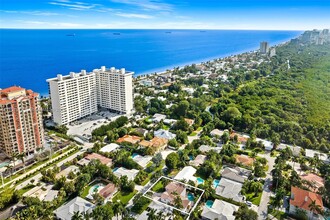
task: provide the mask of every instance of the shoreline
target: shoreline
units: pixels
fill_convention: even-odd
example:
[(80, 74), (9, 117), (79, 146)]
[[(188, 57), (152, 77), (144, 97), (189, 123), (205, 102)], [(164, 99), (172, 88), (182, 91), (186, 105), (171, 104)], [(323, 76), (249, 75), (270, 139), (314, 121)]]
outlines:
[[(255, 52), (259, 50), (259, 47), (255, 47), (250, 49), (232, 53), (228, 53), (224, 55), (221, 55), (207, 58), (194, 61), (189, 61), (189, 62), (166, 67), (162, 67), (157, 69), (147, 71), (137, 74), (133, 74), (133, 79), (139, 80), (144, 79), (149, 75), (162, 75), (168, 73), (168, 70), (171, 71), (175, 68), (183, 69), (185, 66), (189, 66), (194, 64), (197, 65), (218, 59), (223, 59), (228, 58), (232, 56), (236, 56), (241, 54)], [(301, 32), (300, 34), (293, 38), (285, 40), (285, 41), (278, 42), (274, 42), (272, 47), (276, 48), (291, 41), (293, 39), (295, 39), (301, 35)], [(137, 78), (140, 77), (139, 79)]]

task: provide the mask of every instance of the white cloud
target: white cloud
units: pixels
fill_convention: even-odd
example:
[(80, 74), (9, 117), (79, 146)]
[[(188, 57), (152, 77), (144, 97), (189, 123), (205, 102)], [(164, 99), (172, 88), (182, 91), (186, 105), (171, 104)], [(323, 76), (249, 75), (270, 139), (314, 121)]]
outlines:
[(124, 4), (131, 5), (138, 7), (144, 10), (148, 10), (163, 11), (171, 11), (173, 10), (173, 6), (171, 4), (165, 3), (159, 0), (111, 0), (112, 2)]
[(61, 0), (60, 1), (56, 0), (56, 1), (49, 2), (49, 4), (61, 6), (66, 7), (73, 10), (87, 10), (92, 9), (98, 6), (102, 6), (99, 4), (93, 4), (81, 2), (77, 2), (66, 0), (65, 1)]
[(77, 23), (63, 22), (54, 22), (36, 21), (32, 20), (30, 21), (18, 20), (21, 22), (30, 25), (37, 26), (41, 26), (43, 28), (75, 28), (84, 27), (84, 24)]
[(9, 13), (13, 13), (11, 14), (15, 13), (26, 14), (30, 15), (43, 16), (53, 16), (60, 15), (60, 14), (52, 12), (40, 11), (25, 11), (9, 10), (0, 10), (0, 12)]
[(144, 14), (127, 13), (116, 13), (115, 15), (122, 17), (130, 18), (134, 18), (149, 19), (154, 18), (153, 16)]

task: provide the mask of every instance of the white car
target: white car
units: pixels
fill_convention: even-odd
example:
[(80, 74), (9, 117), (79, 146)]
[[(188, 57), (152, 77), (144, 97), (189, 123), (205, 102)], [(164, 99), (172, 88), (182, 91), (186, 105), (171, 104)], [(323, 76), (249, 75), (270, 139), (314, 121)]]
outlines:
[(252, 202), (248, 201), (246, 201), (246, 203), (250, 208), (252, 206)]

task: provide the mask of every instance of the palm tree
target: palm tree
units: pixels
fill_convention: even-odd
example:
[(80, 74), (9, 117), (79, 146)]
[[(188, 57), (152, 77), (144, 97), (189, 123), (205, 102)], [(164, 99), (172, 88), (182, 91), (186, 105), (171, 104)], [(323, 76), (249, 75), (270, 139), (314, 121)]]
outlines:
[(72, 215), (71, 220), (84, 220), (83, 215), (78, 211), (76, 212), (74, 212), (73, 217)]
[(151, 209), (147, 215), (148, 215), (148, 219), (146, 220), (155, 220), (156, 218), (156, 210), (155, 209)]
[(9, 171), (10, 171), (10, 180), (12, 180), (12, 172), (13, 166), (10, 164), (9, 164), (5, 166), (6, 168), (6, 172)]
[(25, 153), (24, 152), (19, 154), (18, 153), (17, 158), (21, 160), (23, 164), (24, 174), (26, 170), (25, 169)]
[(322, 209), (320, 205), (316, 204), (316, 200), (313, 200), (309, 206), (307, 207), (309, 207), (311, 212), (318, 214), (322, 213)]

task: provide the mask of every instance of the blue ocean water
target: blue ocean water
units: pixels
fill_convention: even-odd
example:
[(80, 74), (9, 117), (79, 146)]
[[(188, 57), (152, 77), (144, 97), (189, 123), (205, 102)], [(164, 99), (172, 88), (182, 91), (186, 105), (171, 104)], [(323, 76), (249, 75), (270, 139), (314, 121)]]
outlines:
[(261, 41), (269, 41), (272, 45), (277, 44), (298, 36), (302, 32), (292, 31), (269, 31), (213, 30), (200, 31), (195, 30), (72, 30), (28, 30), (0, 29), (0, 89), (13, 85), (17, 85), (33, 90), (47, 96), (48, 89), (45, 79), (55, 77), (58, 73), (67, 74), (71, 71), (78, 72), (82, 69), (90, 71), (101, 66), (124, 68), (134, 71), (136, 75), (150, 73), (188, 64), (204, 61), (214, 58), (218, 58), (258, 48)]

